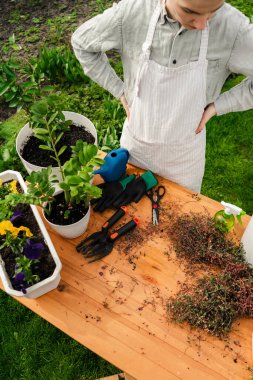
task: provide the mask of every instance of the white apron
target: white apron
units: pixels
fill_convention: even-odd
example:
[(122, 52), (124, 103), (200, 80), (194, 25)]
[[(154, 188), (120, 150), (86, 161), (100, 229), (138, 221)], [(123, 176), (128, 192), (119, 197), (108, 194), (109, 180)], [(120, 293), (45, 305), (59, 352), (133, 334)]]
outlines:
[(205, 158), (206, 133), (205, 129), (200, 133), (196, 135), (195, 131), (202, 117), (206, 104), (207, 51), (208, 43), (208, 29), (202, 31), (201, 43), (198, 61), (175, 68), (168, 68), (150, 60), (150, 51), (156, 26), (160, 15), (160, 1), (157, 6), (151, 18), (145, 43), (143, 45), (143, 52), (136, 81), (135, 94), (130, 109), (130, 120), (125, 121), (120, 142), (122, 147), (127, 149), (130, 154), (129, 162), (134, 165), (153, 172), (196, 192), (200, 192), (202, 180), (204, 174)]

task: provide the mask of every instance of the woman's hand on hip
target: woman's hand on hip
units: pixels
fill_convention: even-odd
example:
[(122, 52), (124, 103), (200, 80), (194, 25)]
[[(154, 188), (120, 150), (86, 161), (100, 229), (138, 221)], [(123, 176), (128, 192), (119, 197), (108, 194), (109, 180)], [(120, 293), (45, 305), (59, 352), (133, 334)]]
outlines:
[(203, 114), (200, 122), (198, 127), (195, 132), (196, 132), (196, 134), (200, 133), (204, 128), (206, 124), (211, 118), (217, 114), (214, 104), (215, 103), (210, 103), (206, 108)]
[(126, 99), (124, 95), (123, 94), (120, 98), (120, 100), (126, 112), (127, 117), (128, 121), (130, 117), (130, 110)]

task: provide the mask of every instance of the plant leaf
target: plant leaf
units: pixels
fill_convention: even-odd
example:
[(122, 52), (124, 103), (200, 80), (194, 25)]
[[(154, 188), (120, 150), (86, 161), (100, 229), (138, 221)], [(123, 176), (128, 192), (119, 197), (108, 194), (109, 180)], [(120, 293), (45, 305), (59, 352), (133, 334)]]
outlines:
[(53, 149), (46, 145), (41, 145), (38, 147), (44, 150), (53, 151), (55, 151)]
[(8, 92), (9, 87), (10, 89), (10, 84), (6, 83), (8, 84), (4, 84), (4, 85), (0, 87), (0, 96), (2, 96), (7, 90)]
[(71, 186), (80, 184), (82, 181), (82, 180), (79, 175), (71, 175), (73, 176), (69, 176), (67, 179), (69, 185)]
[(31, 108), (31, 112), (38, 115), (43, 116), (45, 116), (47, 114), (48, 110), (48, 106), (46, 102), (44, 101), (38, 101), (38, 102), (33, 104)]
[(62, 146), (59, 152), (58, 151), (58, 156), (59, 156), (64, 153), (64, 152), (67, 148), (67, 146)]
[(34, 129), (35, 133), (36, 133), (44, 135), (47, 135), (48, 133), (49, 132), (45, 129), (41, 128), (36, 128)]
[(61, 132), (58, 136), (55, 142), (55, 146), (57, 144), (63, 135), (63, 132)]

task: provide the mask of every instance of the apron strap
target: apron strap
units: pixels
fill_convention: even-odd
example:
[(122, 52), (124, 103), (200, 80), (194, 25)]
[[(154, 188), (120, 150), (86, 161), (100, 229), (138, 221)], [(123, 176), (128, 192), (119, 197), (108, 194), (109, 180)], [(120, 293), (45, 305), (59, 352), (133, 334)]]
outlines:
[(151, 47), (156, 27), (158, 21), (161, 13), (161, 4), (165, 4), (165, 0), (158, 0), (157, 6), (156, 7), (151, 17), (149, 24), (148, 30), (145, 41), (142, 46), (142, 53), (136, 79), (136, 85), (135, 92), (137, 97), (139, 94), (139, 90), (141, 73), (143, 69), (144, 63), (149, 60), (151, 51)]
[[(146, 37), (146, 39), (142, 46), (143, 55), (143, 59), (149, 59), (151, 51), (152, 42), (153, 40), (156, 27), (158, 21), (161, 13), (161, 4), (162, 6), (165, 4), (165, 0), (158, 0), (158, 3), (153, 13), (149, 24), (148, 31)], [(202, 32), (201, 37), (201, 41), (199, 55), (199, 61), (203, 62), (204, 61), (206, 60), (208, 47), (208, 38), (209, 32), (208, 28), (208, 24), (207, 22), (207, 27)]]
[[(159, 0), (157, 5), (152, 15), (149, 25), (147, 34), (146, 39), (142, 46), (142, 50), (146, 59), (149, 59), (152, 42), (153, 40), (156, 27), (158, 21), (161, 13), (161, 1)], [(162, 4), (165, 3), (165, 0), (162, 0)]]

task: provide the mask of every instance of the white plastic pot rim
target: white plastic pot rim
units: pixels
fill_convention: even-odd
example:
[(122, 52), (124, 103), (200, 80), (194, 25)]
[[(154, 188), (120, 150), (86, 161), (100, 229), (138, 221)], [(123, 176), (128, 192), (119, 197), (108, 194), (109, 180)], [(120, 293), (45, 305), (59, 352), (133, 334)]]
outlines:
[[(22, 149), (25, 144), (28, 137), (33, 134), (33, 130), (30, 127), (28, 122), (19, 132), (16, 139), (16, 150), (28, 173), (31, 173), (31, 171), (38, 171), (46, 167), (42, 166), (39, 166), (32, 164), (24, 159), (21, 154)], [(90, 132), (94, 136), (95, 140), (94, 144), (97, 146), (97, 132), (95, 127), (91, 121), (83, 115), (73, 112), (67, 111), (63, 111), (64, 117), (65, 115), (66, 120), (71, 120), (78, 125), (84, 126), (86, 130)], [(59, 167), (53, 167), (52, 170), (55, 175), (59, 171)]]

